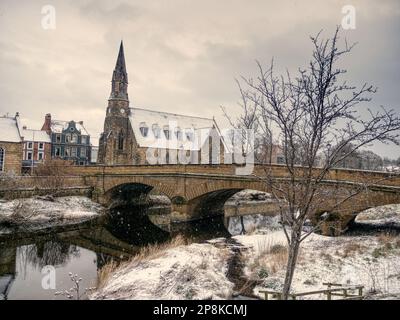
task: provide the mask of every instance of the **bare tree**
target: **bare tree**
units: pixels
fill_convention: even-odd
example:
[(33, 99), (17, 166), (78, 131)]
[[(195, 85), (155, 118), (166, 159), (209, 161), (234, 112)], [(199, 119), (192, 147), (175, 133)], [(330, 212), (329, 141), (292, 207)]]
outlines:
[[(258, 61), (259, 74), (257, 78), (243, 79), (247, 87), (245, 91), (241, 90), (242, 96), (255, 105), (258, 112), (266, 116), (274, 128), (284, 154), (288, 177), (285, 182), (279, 181), (272, 176), (266, 165), (266, 180), (274, 196), (285, 203), (281, 211), (281, 219), (289, 248), (286, 273), (283, 289), (283, 298), (288, 299), (301, 242), (311, 233), (305, 233), (303, 226), (307, 219), (318, 213), (319, 203), (326, 193), (323, 183), (331, 169), (361, 148), (373, 142), (394, 143), (399, 144), (400, 119), (393, 111), (382, 108), (375, 112), (364, 107), (364, 112), (359, 112), (362, 104), (371, 101), (371, 95), (377, 91), (373, 86), (365, 84), (359, 88), (349, 85), (342, 77), (347, 72), (336, 65), (341, 57), (351, 52), (354, 45), (349, 46), (346, 41), (343, 49), (338, 49), (339, 27), (331, 38), (321, 40), (320, 33), (315, 37), (311, 37), (313, 48), (312, 57), (306, 69), (299, 69), (297, 76), (292, 77), (288, 71), (283, 75), (275, 75), (273, 61), (266, 71)], [(337, 203), (342, 203), (352, 197), (351, 192)], [(317, 162), (320, 169), (315, 169)]]

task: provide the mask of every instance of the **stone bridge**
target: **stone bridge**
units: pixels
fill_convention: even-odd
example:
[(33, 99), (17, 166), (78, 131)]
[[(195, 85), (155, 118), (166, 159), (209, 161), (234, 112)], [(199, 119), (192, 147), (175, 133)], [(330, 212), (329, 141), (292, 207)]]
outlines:
[[(147, 194), (152, 190), (157, 193), (166, 195), (171, 201), (171, 221), (186, 221), (198, 219), (212, 215), (223, 214), (225, 201), (238, 192), (245, 189), (259, 190), (267, 193), (271, 191), (263, 179), (267, 168), (271, 177), (284, 185), (289, 176), (286, 167), (282, 165), (272, 165), (267, 167), (256, 165), (251, 175), (237, 175), (235, 165), (158, 165), (128, 166), (99, 166), (71, 167), (69, 180), (76, 179), (76, 184), (93, 187), (92, 198), (102, 204), (107, 205), (118, 198), (129, 198)], [(325, 233), (337, 233), (332, 230), (343, 230), (349, 222), (353, 220), (359, 212), (369, 208), (389, 204), (400, 203), (400, 175), (382, 172), (336, 169), (328, 173), (323, 188), (326, 194), (320, 202), (317, 211), (322, 214), (326, 212), (330, 213), (329, 222), (325, 224)], [(351, 190), (358, 190), (361, 186), (364, 190), (346, 201), (346, 198)], [(316, 215), (314, 222), (318, 219)]]
[[(85, 184), (94, 187), (93, 198), (103, 204), (108, 204), (117, 197), (124, 196), (132, 197), (147, 193), (151, 190), (166, 195), (171, 201), (171, 221), (188, 221), (212, 215), (223, 215), (225, 201), (241, 190), (248, 189), (271, 192), (268, 185), (263, 179), (265, 175), (265, 167), (256, 165), (252, 175), (242, 176), (236, 174), (236, 167), (232, 165), (165, 165), (153, 166), (130, 166), (74, 167), (74, 173), (85, 177)], [(333, 230), (343, 230), (349, 222), (353, 220), (358, 213), (369, 208), (389, 204), (400, 203), (400, 175), (381, 172), (349, 170), (337, 170), (331, 171), (324, 181), (324, 187), (326, 195), (318, 207), (318, 213), (330, 212), (330, 221), (324, 227), (332, 230), (325, 230), (324, 233), (333, 233)], [(270, 176), (284, 184), (288, 177), (286, 166), (272, 165), (267, 168)], [(348, 200), (344, 201), (351, 190), (362, 188), (364, 190)]]

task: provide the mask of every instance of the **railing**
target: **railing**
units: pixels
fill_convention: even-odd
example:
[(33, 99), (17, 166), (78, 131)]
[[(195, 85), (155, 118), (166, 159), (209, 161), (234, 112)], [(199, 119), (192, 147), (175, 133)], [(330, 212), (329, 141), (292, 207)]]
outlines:
[[(320, 294), (324, 294), (327, 300), (334, 300), (331, 298), (335, 296), (344, 297), (339, 300), (361, 300), (364, 298), (363, 294), (363, 290), (364, 286), (345, 286), (341, 284), (329, 283), (323, 283), (323, 285), (327, 286), (327, 289), (324, 289), (306, 292), (298, 293), (293, 293), (289, 294), (289, 299), (293, 300), (297, 300), (297, 298), (312, 295)], [(265, 300), (270, 300), (270, 298), (277, 300), (282, 300), (283, 296), (283, 293), (278, 291), (260, 290), (259, 292), (264, 294)]]

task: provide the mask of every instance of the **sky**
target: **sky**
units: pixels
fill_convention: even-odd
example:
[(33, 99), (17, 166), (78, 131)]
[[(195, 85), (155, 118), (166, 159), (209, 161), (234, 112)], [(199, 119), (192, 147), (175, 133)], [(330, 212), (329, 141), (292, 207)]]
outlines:
[[(341, 31), (342, 40), (358, 43), (350, 55), (343, 59), (341, 66), (348, 69), (346, 77), (350, 83), (359, 86), (366, 82), (379, 87), (370, 107), (383, 105), (400, 113), (400, 0), (323, 1), (267, 0), (167, 0), (136, 1), (102, 0), (39, 1), (33, 0), (0, 0), (0, 114), (14, 114), (18, 111), (24, 124), (31, 128), (41, 128), (46, 113), (51, 113), (54, 119), (84, 121), (95, 145), (102, 130), (111, 84), (111, 77), (118, 53), (119, 43), (123, 38), (129, 82), (130, 106), (197, 116), (214, 117), (222, 128), (229, 126), (220, 107), (224, 106), (233, 117), (239, 113), (239, 95), (235, 78), (256, 76), (256, 60), (267, 65), (273, 57), (278, 70), (295, 72), (309, 61), (312, 47), (309, 37), (321, 31), (324, 37), (331, 36), (344, 17), (343, 6), (351, 5), (355, 8), (356, 28)], [(400, 158), (400, 146), (380, 145), (370, 146), (373, 151), (391, 158)], [(53, 6), (55, 14), (55, 23), (49, 28), (48, 11), (42, 11), (45, 5)]]

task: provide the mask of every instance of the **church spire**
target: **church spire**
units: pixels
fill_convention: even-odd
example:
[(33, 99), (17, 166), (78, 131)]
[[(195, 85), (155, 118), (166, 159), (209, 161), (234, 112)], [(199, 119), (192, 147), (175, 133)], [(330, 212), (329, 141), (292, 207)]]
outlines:
[(124, 53), (123, 41), (121, 40), (118, 56), (112, 79), (112, 89), (110, 99), (117, 99), (128, 100), (127, 85), (128, 87), (128, 78), (126, 70), (125, 60)]

